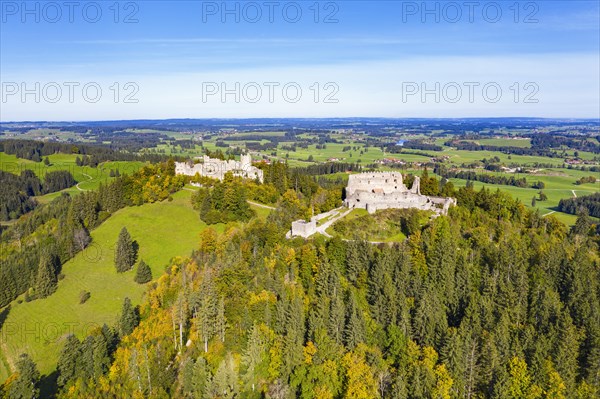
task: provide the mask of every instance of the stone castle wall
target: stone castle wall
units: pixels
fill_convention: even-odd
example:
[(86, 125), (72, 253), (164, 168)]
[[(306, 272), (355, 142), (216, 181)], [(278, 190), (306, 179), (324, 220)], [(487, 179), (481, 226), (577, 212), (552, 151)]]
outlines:
[(416, 177), (410, 190), (403, 183), (401, 173), (391, 172), (379, 172), (377, 173), (364, 173), (350, 176), (346, 190), (345, 206), (351, 209), (366, 209), (370, 214), (382, 209), (393, 209), (414, 208), (424, 210), (431, 210), (440, 214), (446, 214), (450, 206), (455, 204), (455, 200), (451, 198), (431, 197), (420, 194), (420, 178)]
[(366, 173), (350, 175), (346, 191), (347, 196), (351, 196), (358, 191), (370, 191), (374, 189), (381, 189), (384, 193), (403, 192), (407, 190), (406, 186), (403, 183), (403, 178), (401, 173), (392, 172), (386, 173), (382, 173)]
[(227, 172), (232, 172), (232, 175), (255, 180), (258, 179), (262, 184), (263, 180), (263, 171), (253, 166), (250, 155), (242, 155), (240, 161), (232, 160), (223, 160), (211, 158), (205, 155), (202, 163), (195, 164), (186, 162), (179, 162), (175, 163), (175, 170), (176, 174), (192, 176), (198, 174), (204, 176), (222, 180)]
[(306, 238), (316, 233), (316, 219), (312, 218), (310, 222), (307, 222), (303, 220), (293, 221), (291, 227), (291, 237), (298, 236)]

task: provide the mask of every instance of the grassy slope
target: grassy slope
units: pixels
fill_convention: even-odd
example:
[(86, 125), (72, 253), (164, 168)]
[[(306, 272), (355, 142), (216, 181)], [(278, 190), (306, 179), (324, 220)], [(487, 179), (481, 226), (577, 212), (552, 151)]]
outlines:
[[(28, 352), (37, 363), (41, 373), (50, 373), (54, 368), (66, 335), (71, 328), (79, 337), (85, 336), (90, 329), (103, 323), (114, 324), (125, 296), (130, 297), (135, 304), (141, 302), (146, 287), (133, 282), (134, 270), (120, 275), (116, 273), (113, 262), (114, 246), (120, 229), (125, 226), (140, 246), (140, 256), (151, 266), (154, 278), (161, 275), (172, 256), (189, 255), (198, 244), (200, 231), (206, 226), (191, 207), (190, 200), (191, 192), (183, 190), (173, 196), (175, 201), (151, 204), (123, 209), (117, 212), (92, 233), (93, 242), (90, 247), (63, 266), (64, 279), (60, 281), (57, 292), (48, 298), (27, 303), (14, 302), (3, 328), (0, 343), (6, 359), (13, 360), (22, 352)], [(91, 291), (91, 298), (83, 305), (79, 305), (79, 293), (83, 290)], [(0, 381), (8, 377), (0, 365)]]
[[(406, 237), (401, 231), (399, 227), (394, 224), (398, 222), (393, 215), (399, 211), (393, 209), (377, 211), (374, 215), (369, 214), (365, 209), (355, 209), (343, 218), (339, 220), (332, 226), (327, 229), (327, 233), (333, 236), (338, 236), (344, 239), (355, 239), (355, 236), (345, 236), (339, 233), (335, 229), (335, 225), (342, 222), (350, 223), (353, 231), (359, 231), (366, 236), (361, 238), (374, 242), (402, 242)], [(429, 219), (425, 218), (421, 221), (424, 223)]]
[[(101, 164), (96, 168), (84, 166), (77, 166), (76, 161), (77, 155), (73, 154), (55, 154), (48, 157), (51, 163), (48, 167), (42, 162), (37, 163), (29, 160), (17, 158), (16, 156), (6, 154), (0, 151), (0, 170), (18, 174), (27, 169), (33, 170), (35, 174), (41, 178), (49, 171), (67, 170), (71, 172), (75, 179), (80, 182), (79, 186), (81, 190), (89, 190), (96, 189), (101, 184), (113, 179), (109, 175), (111, 169), (118, 169), (123, 174), (130, 174), (138, 170), (144, 163), (140, 162), (105, 162)], [(40, 202), (47, 202), (60, 195), (60, 192), (45, 195), (37, 198)], [(77, 187), (72, 187), (62, 192), (76, 193), (80, 191)]]

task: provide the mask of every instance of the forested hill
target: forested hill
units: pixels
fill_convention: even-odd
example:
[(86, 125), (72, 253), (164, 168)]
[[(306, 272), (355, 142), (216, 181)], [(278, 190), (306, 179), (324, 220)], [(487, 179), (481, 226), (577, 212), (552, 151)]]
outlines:
[(243, 227), (233, 226), (220, 235), (211, 228), (204, 231), (193, 257), (176, 259), (150, 287), (146, 302), (136, 311), (126, 301), (118, 326), (98, 330), (82, 342), (70, 336), (58, 362), (59, 397), (78, 398), (134, 397), (163, 398), (480, 398), (597, 398), (600, 391), (600, 265), (597, 239), (588, 235), (590, 226), (579, 222), (571, 232), (552, 217), (541, 217), (501, 192), (475, 191), (471, 187), (458, 190), (461, 205), (410, 235), (405, 242), (391, 246), (373, 246), (363, 242), (334, 239), (284, 240), (281, 222), (285, 207), (281, 205), (265, 221), (255, 218)]

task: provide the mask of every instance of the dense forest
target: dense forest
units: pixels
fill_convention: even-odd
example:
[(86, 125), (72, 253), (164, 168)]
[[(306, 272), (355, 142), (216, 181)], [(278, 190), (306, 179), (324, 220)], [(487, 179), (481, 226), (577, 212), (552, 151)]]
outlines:
[[(151, 398), (432, 398), (563, 398), (586, 399), (598, 397), (600, 382), (600, 265), (597, 239), (588, 223), (577, 223), (571, 231), (551, 216), (542, 218), (502, 191), (474, 190), (471, 185), (453, 192), (459, 203), (448, 215), (405, 229), (409, 239), (401, 243), (375, 246), (362, 241), (318, 238), (285, 240), (290, 221), (304, 215), (311, 198), (287, 182), (290, 175), (284, 166), (273, 165), (266, 175), (274, 188), (284, 189), (275, 209), (265, 221), (255, 217), (244, 225), (230, 224), (221, 235), (210, 227), (202, 232), (197, 249), (189, 258), (175, 258), (158, 279), (150, 283), (146, 301), (138, 308), (125, 299), (119, 320), (115, 326), (103, 326), (82, 339), (67, 337), (58, 364), (58, 398), (146, 397)], [(38, 388), (39, 374), (26, 354), (2, 389), (6, 397)], [(435, 178), (425, 176), (426, 191), (453, 191), (450, 185), (435, 186)], [(141, 183), (154, 171), (148, 169), (135, 178)], [(127, 197), (144, 198), (127, 189)], [(308, 183), (305, 192), (312, 192)]]
[(70, 172), (65, 170), (48, 172), (45, 174), (43, 182), (30, 170), (23, 170), (19, 176), (8, 172), (0, 171), (0, 179), (3, 183), (0, 186), (0, 221), (5, 221), (19, 218), (20, 216), (29, 212), (37, 206), (37, 202), (32, 197), (60, 191), (73, 186), (77, 183)]
[(445, 167), (436, 165), (435, 173), (447, 179), (456, 178), (471, 181), (479, 181), (484, 183), (493, 184), (509, 185), (517, 187), (528, 187), (528, 185), (526, 177), (516, 177), (513, 175), (508, 176), (502, 175), (495, 175), (480, 173), (474, 171), (454, 170), (448, 170)]
[(554, 158), (561, 157), (564, 156), (548, 148), (529, 148), (523, 147), (503, 146), (483, 145), (468, 141), (449, 140), (443, 144), (456, 148), (457, 150), (470, 151), (497, 151), (508, 154), (536, 156)]
[(558, 206), (558, 210), (562, 212), (573, 214), (578, 214), (582, 208), (586, 210), (590, 216), (600, 218), (600, 193), (591, 194), (591, 195), (576, 197), (578, 198), (561, 199)]
[(131, 136), (133, 133), (126, 136), (132, 139), (121, 142), (113, 137), (106, 137), (105, 140), (110, 140), (113, 144), (108, 146), (99, 144), (77, 144), (50, 142), (45, 142), (29, 140), (0, 140), (0, 152), (17, 156), (19, 158), (31, 160), (35, 162), (41, 162), (44, 157), (58, 153), (87, 155), (91, 161), (89, 165), (95, 167), (101, 162), (110, 161), (143, 161), (158, 162), (165, 161), (169, 158), (165, 155), (153, 154), (145, 154), (138, 155), (136, 152), (148, 146), (152, 147), (159, 142), (153, 140), (151, 145), (143, 140), (146, 135), (139, 135)]
[(565, 147), (580, 151), (588, 151), (596, 154), (600, 154), (600, 144), (594, 142), (588, 139), (589, 136), (577, 136), (571, 135), (571, 136), (555, 134), (534, 134), (527, 136), (531, 138), (531, 148), (553, 148), (560, 149)]

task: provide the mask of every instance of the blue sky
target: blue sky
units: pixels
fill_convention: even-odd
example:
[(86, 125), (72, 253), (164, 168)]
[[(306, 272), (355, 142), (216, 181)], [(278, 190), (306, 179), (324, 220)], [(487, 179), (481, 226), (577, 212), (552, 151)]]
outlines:
[[(122, 1), (77, 2), (28, 2), (0, 0), (0, 69), (2, 85), (0, 120), (89, 120), (188, 117), (323, 117), (346, 116), (420, 117), (520, 116), (600, 118), (600, 3), (596, 1), (471, 1), (296, 1), (217, 2), (189, 1)], [(92, 85), (92, 92), (83, 93), (83, 88)]]

